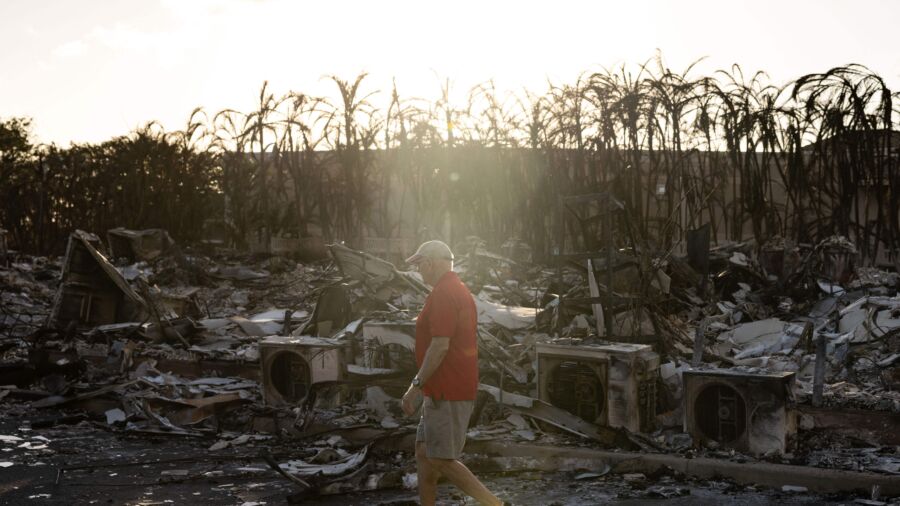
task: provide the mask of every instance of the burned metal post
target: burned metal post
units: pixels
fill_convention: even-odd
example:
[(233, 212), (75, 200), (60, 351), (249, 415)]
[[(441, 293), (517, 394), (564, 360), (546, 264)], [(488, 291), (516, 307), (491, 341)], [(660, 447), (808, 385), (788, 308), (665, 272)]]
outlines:
[(705, 333), (709, 322), (709, 318), (705, 318), (697, 328), (695, 333), (693, 355), (692, 354), (691, 366), (695, 368), (701, 364), (705, 343)]
[(814, 374), (813, 395), (812, 401), (813, 405), (817, 407), (822, 405), (824, 385), (826, 358), (826, 347), (825, 336), (821, 334), (816, 338), (816, 354)]
[(282, 333), (284, 335), (290, 335), (291, 329), (293, 310), (290, 309), (286, 310), (285, 309), (283, 326)]
[[(611, 197), (608, 197), (605, 203), (606, 207), (604, 225), (604, 240), (606, 244), (606, 300), (604, 303), (607, 308), (612, 308), (612, 292), (613, 282), (612, 278), (613, 252), (614, 248), (613, 244), (612, 229), (613, 224), (612, 213), (616, 208)], [(610, 314), (605, 318), (606, 337), (611, 337), (613, 334), (612, 313), (610, 310)]]

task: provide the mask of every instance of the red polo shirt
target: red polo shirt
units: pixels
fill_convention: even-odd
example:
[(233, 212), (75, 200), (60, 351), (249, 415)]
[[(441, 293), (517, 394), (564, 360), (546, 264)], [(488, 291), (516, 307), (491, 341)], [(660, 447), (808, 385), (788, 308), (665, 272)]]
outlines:
[(423, 386), (424, 394), (438, 400), (475, 400), (479, 382), (477, 358), (477, 312), (473, 297), (467, 287), (454, 272), (450, 271), (443, 275), (432, 289), (416, 322), (416, 360), (420, 368), (433, 337), (450, 337), (449, 350), (438, 368)]

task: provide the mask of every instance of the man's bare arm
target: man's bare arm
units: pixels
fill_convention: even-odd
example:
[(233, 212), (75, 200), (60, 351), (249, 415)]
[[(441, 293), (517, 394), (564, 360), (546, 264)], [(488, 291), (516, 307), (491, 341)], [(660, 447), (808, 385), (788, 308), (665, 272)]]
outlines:
[[(449, 349), (450, 337), (433, 337), (424, 357), (422, 365), (418, 371), (417, 376), (422, 384), (429, 379), (438, 368), (443, 360), (446, 356)], [(421, 393), (421, 389), (411, 384), (401, 400), (402, 409), (409, 417), (415, 412), (415, 408), (414, 404)]]
[(448, 353), (450, 337), (433, 337), (424, 357), (422, 365), (416, 376), (418, 377), (423, 384), (427, 381), (438, 368)]

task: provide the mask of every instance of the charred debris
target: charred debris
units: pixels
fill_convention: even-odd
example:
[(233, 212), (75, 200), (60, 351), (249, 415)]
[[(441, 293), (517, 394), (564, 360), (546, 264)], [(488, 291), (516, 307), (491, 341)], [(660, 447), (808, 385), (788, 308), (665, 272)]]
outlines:
[[(562, 205), (599, 211), (589, 218), (575, 212), (577, 240), (562, 242), (551, 263), (533, 263), (528, 245), (512, 238), (494, 252), (477, 236), (456, 245), (458, 271), (477, 299), (481, 386), (466, 452), (486, 470), (509, 472), (553, 468), (578, 470), (580, 479), (599, 479), (608, 473), (645, 484), (664, 469), (702, 478), (702, 462), (721, 462), (718, 473), (736, 483), (847, 493), (863, 491), (868, 500), (900, 495), (900, 278), (896, 271), (857, 266), (858, 250), (847, 238), (835, 236), (815, 244), (732, 242), (710, 247), (709, 229), (689, 232), (685, 251), (656, 250), (638, 239), (621, 204), (605, 193), (568, 198)], [(290, 500), (415, 485), (415, 467), (410, 455), (417, 420), (403, 416), (398, 400), (414, 372), (414, 319), (428, 291), (418, 275), (373, 254), (335, 243), (298, 262), (296, 255), (247, 255), (223, 248), (183, 249), (163, 230), (112, 229), (104, 240), (88, 232), (73, 231), (63, 258), (36, 257), (5, 250), (0, 271), (0, 400), (4, 410), (32, 420), (26, 430), (0, 435), (0, 444), (22, 451), (0, 456), (0, 465), (27, 465), (53, 446), (33, 437), (38, 427), (87, 427), (140, 438), (184, 438), (202, 442), (209, 458), (253, 460), (292, 486)], [(84, 455), (57, 470), (58, 487), (102, 466), (138, 464), (94, 459)], [(678, 467), (689, 458), (698, 462), (692, 472)]]

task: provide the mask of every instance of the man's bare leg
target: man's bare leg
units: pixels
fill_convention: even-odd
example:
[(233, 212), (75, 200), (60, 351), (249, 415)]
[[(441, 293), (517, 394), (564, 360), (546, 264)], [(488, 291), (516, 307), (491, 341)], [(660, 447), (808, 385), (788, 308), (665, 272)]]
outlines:
[(434, 506), (436, 499), (437, 486), (440, 474), (436, 468), (432, 465), (431, 460), (426, 457), (425, 442), (416, 442), (416, 448), (415, 452), (417, 464), (417, 472), (418, 488), (421, 506)]
[[(491, 506), (502, 506), (502, 501), (491, 493), (475, 475), (461, 462), (457, 460), (439, 459), (426, 459), (430, 461), (431, 467), (439, 472), (438, 476), (444, 476), (452, 483), (468, 495), (474, 498), (481, 504)], [(420, 480), (420, 498), (421, 496), (421, 482)]]

